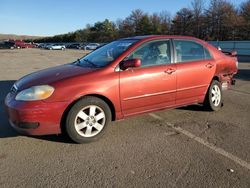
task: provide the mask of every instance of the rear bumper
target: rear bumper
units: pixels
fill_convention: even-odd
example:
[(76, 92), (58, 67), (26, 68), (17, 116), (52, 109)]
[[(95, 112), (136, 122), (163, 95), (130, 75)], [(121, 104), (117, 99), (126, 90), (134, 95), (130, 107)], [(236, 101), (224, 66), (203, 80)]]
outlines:
[(222, 88), (223, 90), (227, 90), (227, 89), (231, 88), (232, 85), (236, 85), (236, 81), (233, 77), (233, 75), (228, 75), (224, 76), (221, 76), (220, 83), (221, 81)]
[(231, 85), (236, 85), (236, 80), (234, 79), (231, 80)]
[(31, 135), (40, 135), (57, 134), (61, 134), (61, 119), (65, 109), (66, 109), (68, 104), (65, 102), (58, 102), (48, 103), (41, 101), (25, 102), (21, 101), (17, 101), (8, 94), (5, 100), (5, 107), (9, 117), (9, 121), (11, 126), (18, 132), (22, 134)]

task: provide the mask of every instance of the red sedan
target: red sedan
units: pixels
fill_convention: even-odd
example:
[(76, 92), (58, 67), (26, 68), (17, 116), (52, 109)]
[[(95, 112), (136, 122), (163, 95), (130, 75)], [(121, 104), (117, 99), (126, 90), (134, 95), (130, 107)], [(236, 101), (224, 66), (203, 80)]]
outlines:
[(36, 46), (30, 43), (27, 43), (23, 41), (19, 40), (16, 40), (15, 42), (14, 40), (16, 48), (33, 48)]
[(7, 96), (5, 101), (10, 123), (18, 132), (30, 135), (58, 134), (65, 130), (71, 139), (78, 143), (90, 142), (101, 137), (110, 121), (119, 120), (134, 115), (165, 109), (195, 104), (202, 104), (208, 109), (216, 111), (222, 107), (222, 91), (234, 84), (233, 75), (237, 73), (237, 60), (232, 53), (226, 55), (204, 41), (192, 37), (176, 36), (138, 36), (116, 40), (96, 50), (75, 62), (68, 64), (44, 70), (25, 76), (16, 82)]

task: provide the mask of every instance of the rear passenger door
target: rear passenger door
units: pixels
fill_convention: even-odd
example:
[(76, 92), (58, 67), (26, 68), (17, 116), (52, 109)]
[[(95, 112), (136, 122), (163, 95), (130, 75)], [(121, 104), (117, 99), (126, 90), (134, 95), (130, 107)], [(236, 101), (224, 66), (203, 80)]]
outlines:
[(191, 103), (202, 101), (206, 93), (208, 87), (211, 81), (215, 71), (216, 65), (215, 67), (215, 62), (207, 49), (201, 44), (195, 41), (191, 40), (183, 40), (175, 39), (174, 41), (175, 55), (175, 59), (177, 71), (177, 80), (176, 105), (181, 105)]

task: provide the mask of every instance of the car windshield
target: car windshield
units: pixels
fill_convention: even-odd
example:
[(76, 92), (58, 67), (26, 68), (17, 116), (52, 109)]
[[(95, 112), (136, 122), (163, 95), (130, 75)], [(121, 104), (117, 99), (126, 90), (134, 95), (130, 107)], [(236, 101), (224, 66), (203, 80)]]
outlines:
[(123, 40), (118, 40), (105, 45), (96, 50), (80, 59), (77, 61), (77, 65), (84, 66), (103, 67), (111, 63), (112, 62), (127, 49), (133, 44), (139, 40), (131, 39), (125, 39)]

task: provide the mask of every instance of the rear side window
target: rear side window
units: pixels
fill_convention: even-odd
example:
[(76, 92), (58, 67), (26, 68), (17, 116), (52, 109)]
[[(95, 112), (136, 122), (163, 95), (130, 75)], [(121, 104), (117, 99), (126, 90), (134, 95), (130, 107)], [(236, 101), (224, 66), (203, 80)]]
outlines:
[(211, 55), (210, 55), (209, 51), (200, 44), (196, 42), (192, 41), (182, 40), (174, 40), (176, 54), (177, 62), (186, 62), (202, 60), (211, 59)]
[(204, 48), (205, 58), (206, 59), (212, 59), (212, 57), (209, 52), (206, 48)]

